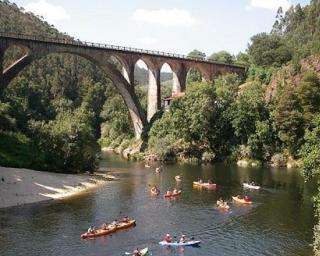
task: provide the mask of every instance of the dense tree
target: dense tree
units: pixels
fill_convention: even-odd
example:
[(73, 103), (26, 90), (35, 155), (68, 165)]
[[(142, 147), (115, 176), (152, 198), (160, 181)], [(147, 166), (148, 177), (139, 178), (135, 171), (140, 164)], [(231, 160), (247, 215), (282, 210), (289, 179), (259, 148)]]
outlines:
[(206, 54), (196, 49), (194, 49), (194, 50), (190, 52), (187, 56), (191, 58), (200, 59), (204, 59), (206, 58)]
[(250, 59), (248, 54), (241, 52), (239, 52), (236, 56), (235, 64), (244, 65), (249, 65), (250, 63)]
[(220, 62), (222, 63), (233, 64), (235, 60), (235, 57), (233, 55), (226, 51), (221, 51), (214, 53), (208, 57), (209, 60), (214, 61)]
[(270, 66), (274, 66), (279, 67), (287, 62), (292, 59), (292, 54), (290, 50), (286, 45), (284, 41), (279, 35), (273, 34), (262, 33), (256, 35), (251, 38), (251, 44), (249, 45), (248, 52), (250, 56), (251, 60), (253, 64), (265, 67)]
[(268, 111), (265, 102), (263, 101), (264, 95), (264, 91), (260, 83), (254, 82), (255, 83), (248, 84), (247, 87), (242, 90), (240, 94), (232, 105), (230, 112), (230, 116), (232, 125), (235, 131), (235, 134), (239, 140), (241, 144), (246, 144), (250, 135), (256, 132), (256, 121), (265, 121), (268, 117)]

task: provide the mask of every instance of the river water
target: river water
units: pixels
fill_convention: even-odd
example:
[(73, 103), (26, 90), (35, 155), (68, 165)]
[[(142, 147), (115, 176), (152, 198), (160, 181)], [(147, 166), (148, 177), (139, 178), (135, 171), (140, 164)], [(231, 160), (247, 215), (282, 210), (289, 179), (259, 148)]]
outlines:
[[(241, 168), (219, 164), (203, 166), (189, 165), (164, 165), (162, 174), (156, 174), (153, 168), (145, 168), (144, 164), (124, 161), (120, 157), (106, 154), (100, 165), (109, 170), (121, 180), (111, 182), (94, 192), (63, 202), (37, 204), (0, 210), (0, 255), (24, 255), (66, 255), (70, 256), (93, 255), (123, 255), (127, 251), (131, 252), (136, 247), (142, 248), (149, 247), (153, 255), (181, 256), (206, 255), (279, 255), (283, 256), (300, 255), (312, 255), (312, 239), (314, 222), (311, 198), (316, 189), (314, 183), (304, 183), (297, 170), (257, 168)], [(135, 218), (137, 222), (137, 227), (117, 232), (111, 235), (90, 240), (81, 240), (80, 235), (91, 225), (98, 225), (106, 221), (110, 221), (125, 215)], [(201, 247), (179, 248), (161, 247), (158, 243), (166, 233), (179, 236), (183, 233), (202, 241)], [(245, 194), (252, 196), (254, 202), (253, 206), (241, 206), (231, 203), (231, 210), (227, 212), (215, 208), (215, 201), (220, 197), (230, 200), (232, 195)], [(177, 186), (174, 175), (183, 174), (183, 180), (179, 186), (183, 192), (181, 196), (172, 200), (165, 199), (161, 196), (153, 197), (149, 194), (150, 184), (157, 184), (162, 192)], [(194, 189), (191, 182), (199, 177), (204, 180), (211, 179), (218, 184), (217, 190), (211, 191)], [(248, 181), (254, 181), (264, 187), (259, 191), (244, 190), (240, 184)]]

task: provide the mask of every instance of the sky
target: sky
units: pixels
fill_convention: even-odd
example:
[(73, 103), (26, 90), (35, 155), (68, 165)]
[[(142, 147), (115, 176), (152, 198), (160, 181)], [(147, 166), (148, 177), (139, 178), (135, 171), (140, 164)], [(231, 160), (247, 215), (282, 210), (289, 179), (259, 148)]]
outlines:
[(48, 22), (60, 30), (80, 40), (99, 43), (103, 43), (183, 54), (187, 54), (194, 49), (200, 50), (208, 55), (221, 50), (226, 50), (236, 55), (239, 51), (245, 51), (252, 35), (262, 32), (270, 32), (275, 19), (277, 9), (281, 5), (285, 11), (293, 4), (299, 3), (303, 6), (309, 3), (309, 0), (178, 0), (59, 0), (13, 0), (17, 5), (44, 17)]

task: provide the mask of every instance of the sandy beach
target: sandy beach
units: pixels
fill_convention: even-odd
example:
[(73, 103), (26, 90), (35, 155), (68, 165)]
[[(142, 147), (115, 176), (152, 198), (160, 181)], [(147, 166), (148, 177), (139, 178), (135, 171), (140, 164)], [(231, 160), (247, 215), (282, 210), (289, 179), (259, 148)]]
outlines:
[(51, 200), (59, 200), (75, 196), (95, 189), (106, 184), (109, 181), (115, 179), (115, 177), (102, 173), (98, 173), (94, 175), (83, 174), (77, 175), (43, 172), (26, 169), (0, 167), (0, 208), (5, 208), (20, 205)]

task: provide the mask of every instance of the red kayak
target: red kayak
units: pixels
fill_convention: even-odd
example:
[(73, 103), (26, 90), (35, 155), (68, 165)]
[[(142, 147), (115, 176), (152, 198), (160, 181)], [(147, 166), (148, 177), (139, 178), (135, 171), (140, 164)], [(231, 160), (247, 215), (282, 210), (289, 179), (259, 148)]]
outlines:
[(165, 194), (164, 197), (167, 198), (175, 197), (181, 195), (182, 191), (180, 189), (178, 192), (169, 194)]

